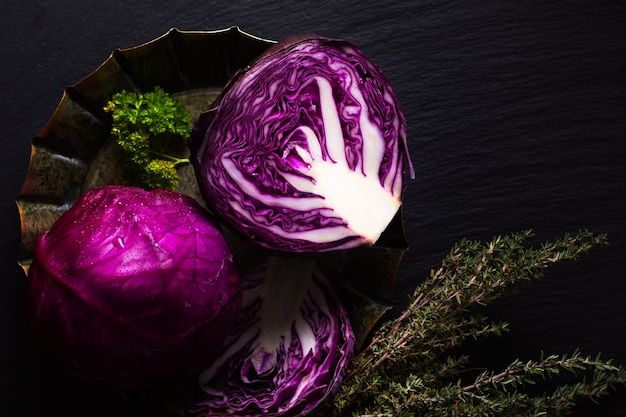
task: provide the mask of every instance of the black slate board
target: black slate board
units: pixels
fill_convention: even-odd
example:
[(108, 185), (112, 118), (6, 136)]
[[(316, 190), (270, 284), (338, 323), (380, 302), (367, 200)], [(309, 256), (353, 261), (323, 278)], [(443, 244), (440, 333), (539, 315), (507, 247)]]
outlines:
[[(626, 363), (626, 282), (622, 266), (626, 245), (626, 2), (538, 1), (498, 2), (423, 1), (411, 2), (385, 0), (367, 5), (359, 1), (203, 3), (151, 1), (136, 5), (114, 0), (107, 2), (61, 0), (52, 2), (30, 0), (3, 5), (0, 83), (2, 87), (0, 219), (2, 230), (0, 296), (0, 415), (29, 416), (45, 410), (54, 415), (71, 416), (87, 409), (94, 415), (149, 415), (76, 387), (33, 341), (22, 317), (24, 282), (15, 259), (19, 249), (19, 223), (14, 201), (20, 190), (27, 167), (31, 141), (52, 114), (63, 90), (95, 69), (116, 48), (132, 47), (157, 37), (172, 27), (190, 30), (215, 30), (237, 25), (248, 32), (271, 40), (306, 31), (346, 38), (359, 45), (382, 68), (395, 87), (406, 112), (417, 179), (408, 187), (405, 210), (406, 233), (411, 246), (401, 266), (392, 314), (406, 304), (406, 294), (437, 265), (453, 243), (463, 237), (486, 240), (495, 235), (533, 228), (541, 241), (583, 228), (608, 233), (610, 246), (594, 252), (576, 264), (553, 267), (543, 281), (490, 308), (491, 317), (511, 322), (511, 334), (469, 347), (476, 364), (498, 367), (517, 357), (534, 359), (543, 350), (549, 353), (570, 352), (579, 347), (584, 352)], [(580, 407), (577, 416), (626, 416), (624, 389), (597, 407)]]

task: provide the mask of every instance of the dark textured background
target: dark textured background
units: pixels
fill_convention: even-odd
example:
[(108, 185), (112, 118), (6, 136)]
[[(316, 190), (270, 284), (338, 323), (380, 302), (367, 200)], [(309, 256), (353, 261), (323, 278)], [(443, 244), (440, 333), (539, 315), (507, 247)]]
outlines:
[[(608, 233), (611, 246), (595, 251), (576, 264), (559, 265), (548, 271), (544, 280), (489, 308), (492, 318), (511, 322), (511, 333), (501, 338), (485, 340), (468, 348), (477, 364), (499, 368), (514, 358), (531, 359), (545, 353), (566, 353), (578, 349), (626, 364), (626, 284), (623, 261), (626, 250), (626, 2), (620, 1), (412, 1), (282, 1), (201, 1), (42, 1), (27, 0), (0, 4), (0, 103), (1, 251), (0, 299), (0, 416), (63, 415), (145, 415), (111, 399), (93, 394), (67, 380), (46, 354), (33, 341), (22, 319), (24, 281), (15, 261), (19, 245), (19, 223), (14, 203), (27, 168), (31, 141), (52, 114), (66, 86), (76, 83), (103, 62), (115, 48), (136, 46), (164, 34), (171, 27), (187, 30), (213, 30), (235, 25), (254, 35), (274, 39), (306, 31), (353, 40), (382, 68), (394, 86), (407, 114), (411, 154), (418, 174), (407, 191), (405, 213), (411, 247), (402, 267), (397, 290), (397, 310), (406, 302), (406, 294), (437, 265), (453, 243), (463, 237), (482, 239), (531, 227), (541, 241), (583, 228)], [(626, 416), (626, 390), (621, 390), (597, 407), (580, 407), (579, 416)]]

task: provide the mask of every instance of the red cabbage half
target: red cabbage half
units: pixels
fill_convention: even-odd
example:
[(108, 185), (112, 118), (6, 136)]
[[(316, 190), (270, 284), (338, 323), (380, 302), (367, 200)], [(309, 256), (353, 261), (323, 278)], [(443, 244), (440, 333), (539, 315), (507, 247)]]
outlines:
[(108, 186), (90, 191), (70, 208), (35, 242), (33, 262), (29, 269), (28, 300), (29, 315), (35, 333), (80, 379), (101, 388), (125, 391), (143, 388), (189, 375), (210, 363), (219, 353), (241, 304), (239, 277), (226, 242), (204, 209), (188, 196), (163, 190), (147, 191), (135, 187)]
[(338, 389), (352, 357), (355, 339), (347, 314), (329, 282), (312, 261), (294, 258), (269, 257), (262, 267), (242, 276), (243, 304), (232, 333), (221, 356), (198, 376), (200, 385), (205, 394), (204, 398), (193, 405), (191, 412), (209, 416), (228, 415), (240, 417), (247, 416), (285, 417), (302, 416), (315, 410)]
[(345, 41), (311, 36), (286, 40), (274, 46), (230, 81), (214, 107), (203, 113), (195, 127), (189, 142), (201, 192), (209, 207), (231, 227), (267, 248), (303, 252), (348, 248), (375, 243), (400, 208), (403, 188), (403, 166), (407, 161), (413, 176), (407, 149), (405, 119), (392, 87), (379, 68), (355, 46)]

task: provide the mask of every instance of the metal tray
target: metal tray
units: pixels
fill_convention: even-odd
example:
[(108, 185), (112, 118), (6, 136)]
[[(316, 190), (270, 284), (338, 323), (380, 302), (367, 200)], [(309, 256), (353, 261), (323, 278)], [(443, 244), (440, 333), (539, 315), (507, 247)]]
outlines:
[[(96, 70), (74, 85), (66, 88), (56, 110), (39, 134), (33, 139), (30, 163), (23, 187), (17, 199), (22, 231), (21, 249), (17, 260), (27, 274), (31, 260), (34, 241), (88, 189), (118, 182), (121, 174), (112, 153), (110, 134), (110, 118), (102, 109), (115, 93), (123, 90), (140, 92), (153, 90), (156, 85), (184, 101), (193, 119), (208, 108), (234, 73), (247, 65), (275, 42), (248, 34), (237, 27), (214, 31), (186, 31), (172, 29), (160, 37), (133, 48), (115, 50)], [(350, 316), (359, 347), (365, 342), (368, 334), (387, 310), (392, 306), (394, 285), (398, 266), (407, 247), (400, 212), (375, 246), (313, 255), (336, 285)], [(227, 236), (235, 254), (244, 253), (248, 264), (239, 266), (244, 271), (255, 266), (268, 252), (227, 232)], [(194, 197), (202, 204), (192, 166), (182, 167), (179, 191)]]

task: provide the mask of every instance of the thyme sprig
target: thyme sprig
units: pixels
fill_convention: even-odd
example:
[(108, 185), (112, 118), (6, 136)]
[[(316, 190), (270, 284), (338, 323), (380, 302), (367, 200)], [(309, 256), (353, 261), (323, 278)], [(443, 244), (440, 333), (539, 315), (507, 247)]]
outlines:
[[(431, 271), (430, 277), (416, 288), (408, 308), (397, 318), (382, 325), (373, 336), (371, 342), (355, 357), (339, 391), (327, 411), (334, 416), (399, 416), (442, 415), (449, 416), (566, 415), (581, 398), (597, 399), (617, 385), (626, 383), (626, 369), (609, 361), (583, 356), (578, 351), (570, 355), (541, 357), (538, 361), (515, 361), (500, 372), (483, 372), (472, 381), (462, 379), (469, 357), (451, 352), (465, 341), (508, 331), (508, 323), (492, 321), (473, 310), (517, 291), (520, 284), (541, 278), (545, 269), (558, 262), (577, 259), (592, 248), (607, 244), (606, 235), (595, 235), (586, 231), (535, 247), (527, 247), (527, 241), (534, 235), (530, 230), (504, 236), (500, 236), (487, 243), (463, 239), (453, 247), (437, 270)], [(540, 394), (524, 392), (524, 388), (549, 378), (554, 378), (565, 374), (580, 380), (573, 383), (569, 380)]]

